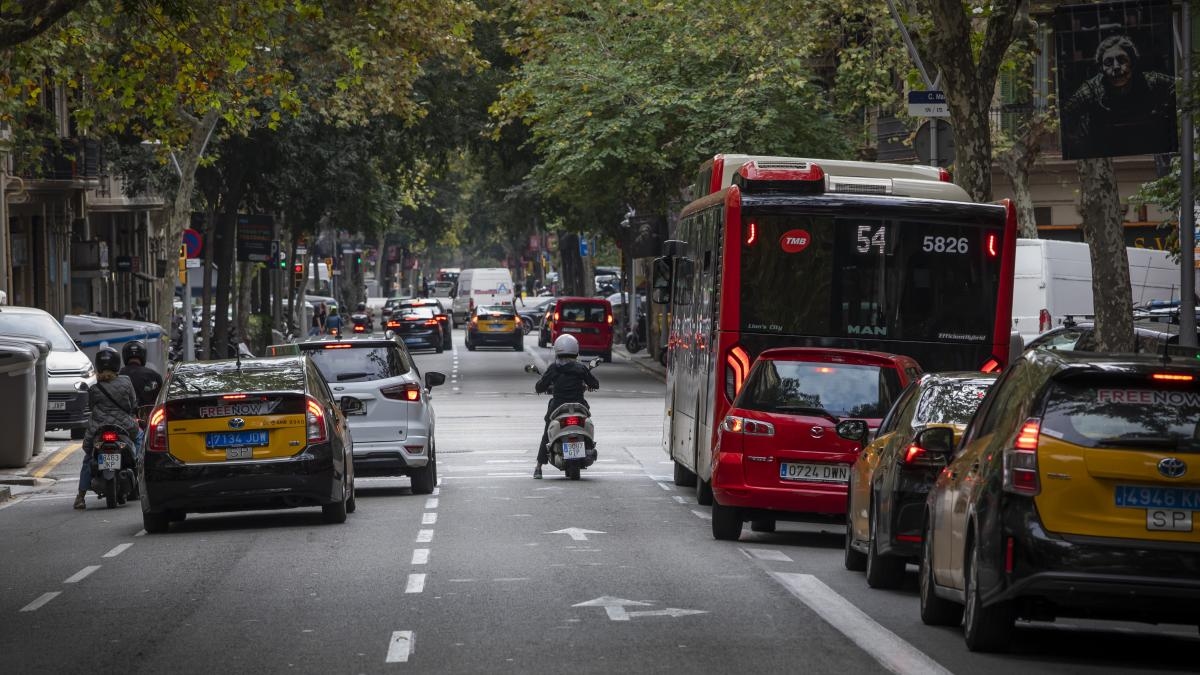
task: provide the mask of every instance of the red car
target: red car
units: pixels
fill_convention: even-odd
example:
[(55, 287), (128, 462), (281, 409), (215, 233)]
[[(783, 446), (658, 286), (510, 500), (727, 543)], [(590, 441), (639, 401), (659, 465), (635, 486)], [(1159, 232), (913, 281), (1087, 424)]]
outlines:
[(612, 306), (608, 300), (601, 298), (573, 297), (564, 297), (557, 300), (549, 318), (550, 345), (561, 335), (569, 334), (575, 337), (579, 344), (581, 354), (600, 354), (605, 362), (611, 362), (612, 357), (613, 331), (614, 320)]
[(921, 373), (920, 365), (909, 357), (883, 353), (831, 348), (783, 348), (764, 351), (756, 360), (745, 383), (720, 426), (713, 456), (711, 483), (713, 495), (712, 530), (716, 540), (738, 540), (744, 521), (751, 521), (753, 531), (773, 532), (777, 520), (805, 519), (802, 514), (845, 515), (848, 499), (848, 479), (863, 443), (840, 436), (838, 423), (845, 419), (865, 420), (874, 429), (904, 388)]

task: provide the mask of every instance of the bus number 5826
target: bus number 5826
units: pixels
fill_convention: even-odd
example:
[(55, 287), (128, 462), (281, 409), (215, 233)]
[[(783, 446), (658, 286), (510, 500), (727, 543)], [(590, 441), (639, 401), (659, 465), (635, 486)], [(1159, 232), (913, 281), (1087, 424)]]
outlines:
[(925, 236), (923, 240), (922, 249), (924, 252), (956, 254), (968, 254), (968, 239), (965, 237), (954, 238), (956, 237)]

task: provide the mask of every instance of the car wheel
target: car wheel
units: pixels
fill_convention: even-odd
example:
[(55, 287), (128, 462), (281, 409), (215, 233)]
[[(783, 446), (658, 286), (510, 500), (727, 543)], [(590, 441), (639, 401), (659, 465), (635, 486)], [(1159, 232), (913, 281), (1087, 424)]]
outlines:
[(165, 513), (161, 513), (143, 512), (143, 527), (148, 534), (159, 534), (168, 532), (170, 521), (169, 514)]
[(712, 519), (711, 524), (713, 537), (718, 540), (727, 541), (737, 541), (740, 537), (743, 523), (739, 509), (722, 505), (714, 501), (712, 507)]
[(844, 566), (846, 570), (860, 572), (866, 570), (866, 555), (860, 552), (853, 547), (853, 543), (854, 537), (853, 532), (852, 517), (853, 511), (848, 504), (846, 522), (846, 534), (844, 544)]
[(548, 342), (545, 338), (544, 333), (540, 332), (539, 331), (539, 335), (537, 343), (540, 348), (545, 348), (548, 346)]
[(440, 343), (435, 347), (435, 351), (438, 355), (439, 354), (443, 353), (444, 349), (441, 343)]
[(473, 344), (468, 340), (467, 342), (466, 340), (466, 348), (470, 351), (475, 351), (476, 349), (475, 345)]
[(436, 482), (436, 458), (431, 456), (426, 466), (413, 470), (410, 475), (412, 492), (415, 494), (427, 495), (432, 493)]
[(903, 584), (906, 560), (898, 557), (885, 555), (878, 552), (879, 537), (877, 531), (878, 513), (874, 503), (871, 509), (869, 531), (868, 551), (866, 563), (866, 579), (869, 587), (879, 589), (897, 589)]
[(82, 440), (84, 437), (86, 432), (86, 428), (72, 428), (70, 431), (70, 438), (73, 440)]
[(533, 325), (531, 320), (523, 317), (522, 320), (522, 326), (523, 334), (527, 335), (531, 333), (533, 329)]
[(711, 506), (713, 502), (713, 496), (711, 482), (699, 479), (697, 483), (696, 499), (698, 504), (704, 506)]
[(697, 478), (696, 474), (692, 472), (677, 461), (674, 461), (674, 472), (673, 481), (675, 486), (691, 487), (696, 485)]
[(322, 505), (322, 513), (323, 519), (326, 524), (340, 524), (346, 522), (348, 512), (346, 499), (344, 498), (335, 503)]
[(969, 565), (966, 571), (966, 602), (962, 620), (964, 636), (968, 649), (979, 652), (989, 652), (1006, 651), (1010, 642), (1015, 619), (1011, 603), (1006, 601), (984, 606), (978, 588), (979, 561), (978, 546), (973, 544), (968, 555)]
[(924, 624), (934, 626), (952, 626), (960, 623), (963, 613), (963, 607), (956, 603), (944, 599), (937, 596), (935, 591), (932, 564), (932, 530), (927, 523), (923, 533), (922, 555), (920, 560), (919, 581), (920, 611), (921, 620)]
[(759, 519), (751, 521), (751, 531), (763, 533), (772, 533), (776, 531), (776, 521), (772, 519)]

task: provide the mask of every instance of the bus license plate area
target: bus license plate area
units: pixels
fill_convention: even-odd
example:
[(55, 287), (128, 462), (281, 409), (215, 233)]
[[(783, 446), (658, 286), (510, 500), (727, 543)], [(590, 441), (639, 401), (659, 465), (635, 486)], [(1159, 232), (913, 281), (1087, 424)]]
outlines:
[(1189, 511), (1165, 509), (1146, 509), (1146, 526), (1148, 531), (1162, 531), (1191, 532), (1193, 528), (1193, 513)]
[(579, 459), (584, 459), (586, 456), (586, 447), (582, 440), (577, 442), (564, 442), (562, 445), (562, 452), (564, 460)]
[(780, 479), (787, 481), (812, 482), (846, 483), (849, 477), (850, 468), (847, 464), (793, 463), (780, 463)]
[(248, 449), (254, 446), (266, 446), (268, 442), (268, 431), (264, 430), (256, 431), (216, 432), (209, 432), (206, 437), (206, 445), (208, 449), (217, 449), (242, 450)]
[(102, 471), (107, 470), (121, 470), (121, 457), (120, 453), (103, 453), (97, 455), (97, 468)]

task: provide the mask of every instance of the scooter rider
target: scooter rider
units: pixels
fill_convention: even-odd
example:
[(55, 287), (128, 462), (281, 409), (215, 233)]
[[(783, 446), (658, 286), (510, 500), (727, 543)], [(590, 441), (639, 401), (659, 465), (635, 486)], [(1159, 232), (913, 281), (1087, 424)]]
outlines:
[(83, 440), (84, 460), (81, 468), (78, 493), (74, 503), (74, 509), (86, 509), (85, 498), (91, 483), (91, 464), (93, 439), (101, 425), (114, 425), (123, 429), (131, 440), (136, 439), (140, 430), (136, 421), (137, 396), (132, 382), (128, 377), (118, 374), (121, 369), (121, 356), (115, 349), (105, 346), (98, 351), (95, 358), (95, 365), (98, 372), (97, 383), (89, 388), (90, 419)]
[(125, 366), (121, 369), (119, 374), (128, 377), (133, 385), (139, 409), (154, 405), (163, 383), (161, 375), (156, 371), (146, 365), (147, 351), (142, 341), (135, 340), (127, 343), (122, 350), (122, 355)]
[(537, 465), (533, 475), (535, 479), (542, 479), (542, 466), (549, 461), (548, 442), (548, 429), (552, 412), (564, 403), (581, 403), (587, 405), (584, 395), (585, 391), (599, 389), (599, 383), (588, 367), (577, 361), (579, 346), (576, 338), (570, 335), (561, 335), (554, 341), (553, 348), (555, 361), (545, 372), (536, 384), (534, 389), (538, 393), (551, 392), (552, 396), (548, 406), (545, 418), (546, 423), (537, 456)]

